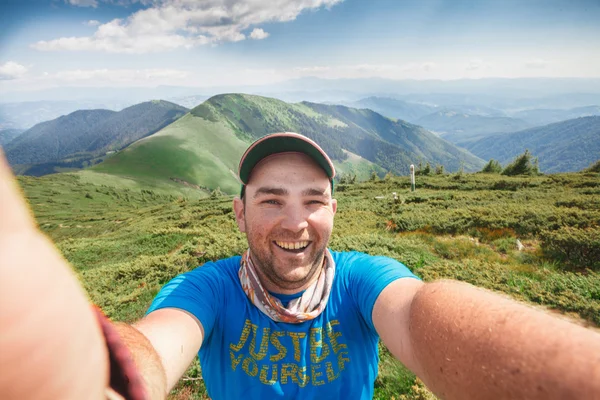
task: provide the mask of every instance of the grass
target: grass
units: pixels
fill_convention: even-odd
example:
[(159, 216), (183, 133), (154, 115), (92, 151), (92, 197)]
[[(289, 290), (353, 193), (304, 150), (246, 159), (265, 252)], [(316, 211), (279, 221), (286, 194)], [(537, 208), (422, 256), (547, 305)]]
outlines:
[[(108, 174), (144, 182), (142, 186), (146, 187), (145, 181), (156, 181), (168, 184), (173, 189), (177, 187), (184, 188), (186, 183), (210, 190), (218, 187), (228, 193), (235, 193), (240, 189), (235, 175), (238, 161), (248, 144), (240, 139), (221, 121), (214, 122), (188, 114), (154, 135), (139, 141), (100, 164), (93, 167), (90, 171)], [(174, 183), (173, 178), (183, 182), (179, 184)], [(90, 176), (89, 181), (94, 182)]]
[[(392, 257), (401, 261), (426, 281), (449, 278), (465, 281), (566, 316), (585, 326), (600, 327), (600, 271), (594, 267), (594, 260), (584, 258), (575, 266), (542, 249), (545, 238), (564, 231), (600, 229), (600, 177), (592, 173), (551, 175), (536, 177), (502, 177), (498, 175), (472, 174), (417, 177), (417, 192), (411, 192), (408, 178), (395, 177), (357, 184), (337, 185), (336, 197), (339, 203), (331, 245), (334, 250), (355, 250)], [(33, 210), (40, 227), (50, 237), (77, 272), (92, 301), (97, 303), (112, 319), (131, 322), (141, 317), (162, 285), (176, 275), (209, 261), (241, 253), (247, 246), (243, 235), (237, 232), (229, 196), (198, 199), (171, 192), (95, 185), (81, 175), (59, 174), (40, 178), (18, 177)], [(431, 399), (435, 397), (382, 346), (379, 376), (375, 384), (375, 399)], [(186, 377), (170, 395), (171, 399), (206, 399), (206, 395), (197, 360), (186, 373)], [(517, 251), (517, 238), (525, 247)], [(595, 243), (583, 243), (594, 250)], [(398, 200), (394, 200), (391, 192), (397, 192)]]

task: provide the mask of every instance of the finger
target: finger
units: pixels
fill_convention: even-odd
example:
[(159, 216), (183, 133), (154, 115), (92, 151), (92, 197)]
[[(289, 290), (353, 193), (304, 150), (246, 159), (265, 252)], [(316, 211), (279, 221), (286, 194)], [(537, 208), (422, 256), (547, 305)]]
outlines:
[(17, 232), (18, 231), (31, 229), (35, 227), (31, 213), (24, 199), (22, 192), (13, 176), (4, 154), (0, 146), (0, 235)]

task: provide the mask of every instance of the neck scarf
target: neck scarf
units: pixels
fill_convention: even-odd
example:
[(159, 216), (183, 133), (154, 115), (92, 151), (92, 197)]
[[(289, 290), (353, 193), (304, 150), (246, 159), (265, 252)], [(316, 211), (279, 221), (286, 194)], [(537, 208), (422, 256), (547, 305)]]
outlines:
[(318, 278), (310, 287), (308, 287), (300, 297), (292, 300), (288, 303), (287, 307), (283, 307), (281, 301), (265, 290), (261, 283), (250, 255), (250, 250), (247, 250), (242, 257), (241, 264), (238, 274), (242, 288), (250, 300), (259, 310), (276, 322), (299, 323), (316, 318), (325, 308), (327, 304), (331, 290), (335, 271), (335, 264), (329, 250), (326, 249), (322, 268)]

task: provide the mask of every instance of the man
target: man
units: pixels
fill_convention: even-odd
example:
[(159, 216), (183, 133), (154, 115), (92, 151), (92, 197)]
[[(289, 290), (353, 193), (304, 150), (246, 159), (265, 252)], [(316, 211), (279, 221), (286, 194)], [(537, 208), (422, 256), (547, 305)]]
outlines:
[(377, 370), (377, 343), (379, 336), (394, 355), (426, 383), (438, 397), (452, 399), (533, 399), (600, 398), (600, 335), (499, 296), (462, 283), (447, 281), (424, 284), (398, 261), (356, 253), (337, 253), (327, 249), (337, 205), (333, 195), (334, 166), (321, 148), (309, 139), (292, 132), (267, 136), (252, 144), (240, 161), (239, 173), (243, 186), (240, 198), (236, 198), (233, 205), (238, 228), (247, 235), (249, 250), (241, 256), (209, 263), (172, 280), (158, 294), (144, 318), (133, 326), (117, 325), (122, 340), (129, 348), (151, 398), (163, 398), (183, 374), (198, 353), (208, 393), (213, 398), (371, 398)]

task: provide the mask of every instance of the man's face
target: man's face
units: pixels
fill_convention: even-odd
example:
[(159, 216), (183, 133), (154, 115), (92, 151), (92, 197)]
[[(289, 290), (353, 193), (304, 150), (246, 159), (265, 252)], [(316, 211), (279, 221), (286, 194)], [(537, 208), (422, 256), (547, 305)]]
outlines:
[(332, 199), (330, 182), (324, 171), (309, 157), (300, 153), (286, 153), (271, 156), (263, 160), (254, 168), (245, 192), (245, 200), (234, 199), (234, 209), (238, 225), (241, 231), (246, 233), (253, 260), (263, 283), (268, 290), (280, 293), (290, 293), (305, 289), (320, 270), (324, 255), (333, 227), (333, 221), (337, 206), (336, 200)]

